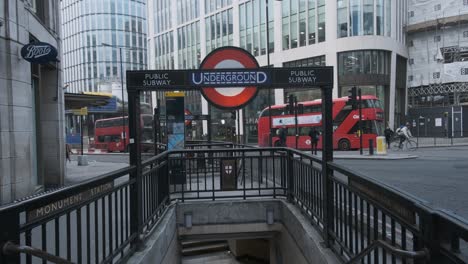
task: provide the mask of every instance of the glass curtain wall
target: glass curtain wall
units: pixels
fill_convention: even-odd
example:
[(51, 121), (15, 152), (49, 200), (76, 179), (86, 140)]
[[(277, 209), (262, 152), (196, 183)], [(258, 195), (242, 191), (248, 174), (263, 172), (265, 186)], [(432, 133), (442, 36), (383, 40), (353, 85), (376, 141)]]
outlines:
[(194, 69), (199, 68), (201, 56), (200, 55), (200, 25), (199, 20), (195, 22), (184, 26), (177, 29), (178, 53), (178, 69)]
[[(282, 0), (282, 44), (283, 50), (285, 50), (299, 47), (313, 44), (325, 41), (325, 0)], [(316, 39), (318, 34), (318, 40)]]
[(377, 0), (337, 0), (337, 34), (339, 38), (351, 36), (374, 35), (391, 36), (391, 1)]
[[(232, 0), (205, 0), (205, 13), (207, 14), (218, 11), (218, 10), (227, 6), (232, 5)], [(194, 2), (198, 0), (184, 0), (187, 1), (192, 1)]]
[(200, 10), (199, 9), (199, 1), (197, 0), (196, 1), (190, 0), (177, 0), (177, 24), (179, 25), (193, 20), (199, 17)]
[[(62, 34), (64, 70), (64, 81), (68, 86), (68, 91), (72, 92), (91, 91), (98, 91), (103, 87), (112, 87), (104, 84), (120, 83), (121, 78), (125, 80), (125, 76), (120, 76), (120, 64), (122, 63), (124, 73), (128, 70), (138, 70), (146, 68), (146, 50), (147, 46), (146, 35), (146, 20), (145, 1), (119, 1), (115, 0), (105, 1), (98, 1), (85, 0), (81, 1), (69, 1), (62, 4)], [(119, 58), (119, 49), (103, 46), (102, 42), (117, 47), (122, 47), (122, 62)]]
[(268, 44), (266, 38), (266, 13), (265, 15), (266, 4), (265, 0), (251, 0), (253, 1), (248, 1), (239, 5), (240, 41), (240, 47), (245, 49), (255, 56), (265, 55), (267, 46), (269, 47), (270, 53), (274, 52), (273, 9), (273, 5), (270, 0), (268, 8), (269, 16), (269, 39)]
[[(172, 27), (171, 18), (170, 16), (171, 12), (171, 0), (155, 0), (153, 6), (154, 24), (154, 28), (155, 34), (160, 33), (167, 30)], [(182, 1), (178, 0), (178, 7), (180, 7), (180, 2)], [(105, 2), (107, 1), (103, 1), (101, 2)]]
[(208, 53), (217, 48), (222, 46), (233, 45), (233, 18), (232, 9), (228, 9), (223, 11), (207, 17), (205, 19), (206, 46), (206, 52)]
[(155, 69), (174, 69), (174, 49), (173, 34), (173, 30), (164, 34), (158, 35), (160, 36), (155, 37), (155, 64)]
[(354, 86), (361, 88), (363, 95), (374, 95), (380, 99), (384, 107), (384, 110), (386, 114), (386, 120), (388, 120), (388, 102), (390, 79), (390, 74), (391, 52), (380, 50), (362, 50), (356, 51), (343, 52), (338, 54), (338, 71), (339, 93), (340, 96), (347, 96), (350, 88)]

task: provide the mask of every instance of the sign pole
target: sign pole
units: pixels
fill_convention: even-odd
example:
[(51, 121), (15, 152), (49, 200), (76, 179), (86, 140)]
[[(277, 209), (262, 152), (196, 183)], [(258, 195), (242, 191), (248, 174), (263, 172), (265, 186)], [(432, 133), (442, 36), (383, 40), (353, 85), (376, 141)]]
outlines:
[[(269, 5), (268, 0), (266, 0), (265, 10), (266, 16), (266, 25), (265, 23), (266, 28), (266, 32), (267, 46), (266, 50), (267, 56), (267, 66), (269, 69), (270, 65), (270, 61), (269, 42), (269, 14), (268, 10), (269, 8), (268, 3)], [(268, 146), (272, 148), (272, 122), (271, 103), (271, 87), (269, 87), (268, 90), (268, 102), (269, 122), (269, 133), (268, 131), (269, 139)]]
[(84, 155), (83, 148), (83, 115), (80, 115), (80, 132), (81, 136), (80, 134), (81, 138), (81, 153), (82, 157)]
[(359, 112), (359, 120), (358, 125), (359, 129), (360, 151), (360, 155), (363, 155), (363, 139), (362, 122), (362, 105), (361, 94), (361, 90), (359, 87), (358, 91), (358, 95), (359, 99), (358, 98)]
[(237, 135), (237, 143), (239, 144), (241, 143), (240, 134), (240, 110), (237, 110), (237, 133), (236, 131)]
[(294, 100), (294, 107), (295, 123), (295, 148), (298, 149), (298, 107), (297, 98), (295, 95)]

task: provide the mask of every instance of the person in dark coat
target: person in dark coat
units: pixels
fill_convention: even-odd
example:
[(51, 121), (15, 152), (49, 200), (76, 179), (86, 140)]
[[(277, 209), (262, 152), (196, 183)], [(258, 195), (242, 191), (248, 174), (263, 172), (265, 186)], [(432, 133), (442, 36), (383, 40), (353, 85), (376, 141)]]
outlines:
[(278, 136), (279, 136), (279, 140), (280, 144), (282, 147), (286, 147), (287, 128), (286, 127), (284, 124), (282, 128), (280, 128)]
[(67, 142), (65, 146), (66, 154), (66, 160), (69, 162), (71, 162), (71, 156), (70, 156), (72, 153), (71, 147)]
[(392, 129), (388, 126), (387, 127), (384, 131), (385, 139), (386, 137), (387, 148), (390, 148), (391, 139), (394, 133)]
[(311, 128), (309, 132), (309, 136), (311, 141), (311, 150), (312, 154), (318, 155), (317, 154), (317, 145), (319, 140), (319, 136), (320, 134), (315, 128)]

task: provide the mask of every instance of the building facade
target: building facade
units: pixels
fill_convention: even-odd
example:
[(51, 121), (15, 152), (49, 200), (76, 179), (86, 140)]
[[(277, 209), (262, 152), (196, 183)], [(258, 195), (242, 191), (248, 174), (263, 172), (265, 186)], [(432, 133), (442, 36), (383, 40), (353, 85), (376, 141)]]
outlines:
[(51, 0), (0, 0), (0, 155), (0, 204), (10, 202), (49, 187), (56, 187), (63, 184), (65, 167), (64, 128), (63, 119), (64, 113), (61, 73), (61, 62), (51, 62), (47, 64), (32, 64), (21, 57), (19, 51), (26, 44), (39, 41), (48, 43), (58, 49), (60, 61), (59, 14), (58, 2)]
[[(64, 84), (66, 92), (75, 93), (86, 92), (112, 94), (113, 98), (117, 103), (113, 109), (90, 109), (90, 115), (85, 117), (83, 131), (81, 131), (80, 119), (72, 115), (71, 111), (66, 111), (67, 138), (76, 137), (83, 133), (86, 138), (94, 136), (94, 124), (97, 119), (121, 116), (127, 113), (125, 101), (127, 97), (125, 71), (146, 69), (147, 54), (146, 49), (147, 44), (146, 37), (147, 28), (146, 13), (146, 1), (138, 0), (108, 0), (104, 1), (82, 0), (60, 0), (61, 8), (64, 69)], [(143, 105), (150, 107), (150, 98), (142, 94)]]
[(417, 1), (411, 0), (408, 11), (408, 48), (409, 52), (408, 69), (408, 79), (409, 107), (418, 108), (468, 104), (468, 1), (448, 0)]
[[(376, 0), (285, 0), (281, 1), (249, 0), (153, 0), (148, 2), (148, 27), (149, 67), (153, 69), (182, 69), (197, 68), (203, 58), (213, 49), (228, 45), (237, 46), (245, 49), (255, 56), (261, 66), (267, 66), (267, 48), (270, 53), (270, 65), (275, 67), (328, 66), (334, 66), (334, 97), (346, 96), (350, 87), (357, 86), (363, 90), (363, 94), (377, 95), (384, 104), (386, 121), (392, 126), (400, 121), (405, 114), (406, 90), (406, 70), (398, 66), (406, 67), (407, 51), (404, 27), (407, 17), (407, 0), (392, 1)], [(255, 100), (251, 104), (240, 111), (241, 120), (240, 131), (251, 142), (255, 142), (256, 128), (256, 119), (260, 111), (268, 105), (268, 91), (261, 91)], [(320, 92), (313, 89), (276, 89), (271, 92), (274, 99), (273, 104), (282, 104), (290, 93), (296, 94), (299, 101), (312, 100), (320, 97)], [(218, 114), (212, 112), (206, 101), (202, 97), (199, 107), (202, 113), (211, 113), (214, 119), (212, 124), (226, 124), (230, 113)], [(267, 40), (267, 27), (270, 32)], [(266, 14), (268, 1), (268, 20)]]
[[(140, 70), (146, 68), (146, 30), (147, 24), (146, 20), (145, 1), (136, 1), (109, 0), (105, 1), (79, 0), (61, 0), (61, 5), (64, 72), (64, 82), (67, 92), (108, 92), (121, 99), (121, 84), (122, 77), (125, 88), (125, 70)], [(121, 76), (121, 64), (123, 76)]]

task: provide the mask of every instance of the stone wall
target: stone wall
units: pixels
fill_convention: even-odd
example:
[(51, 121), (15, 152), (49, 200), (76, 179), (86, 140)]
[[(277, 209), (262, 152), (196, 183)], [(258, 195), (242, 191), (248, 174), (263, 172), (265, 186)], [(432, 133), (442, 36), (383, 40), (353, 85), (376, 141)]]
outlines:
[(36, 66), (38, 84), (33, 88), (32, 65), (21, 57), (20, 52), (21, 48), (33, 38), (59, 48), (60, 44), (58, 28), (58, 6), (51, 0), (43, 1), (47, 10), (47, 16), (40, 19), (26, 1), (14, 0), (0, 0), (0, 21), (2, 21), (0, 28), (0, 204), (7, 203), (31, 194), (45, 184), (51, 187), (63, 184), (64, 168), (64, 139), (63, 116), (64, 110), (61, 78), (57, 71), (57, 65), (60, 71), (60, 64), (53, 63), (49, 65)]

